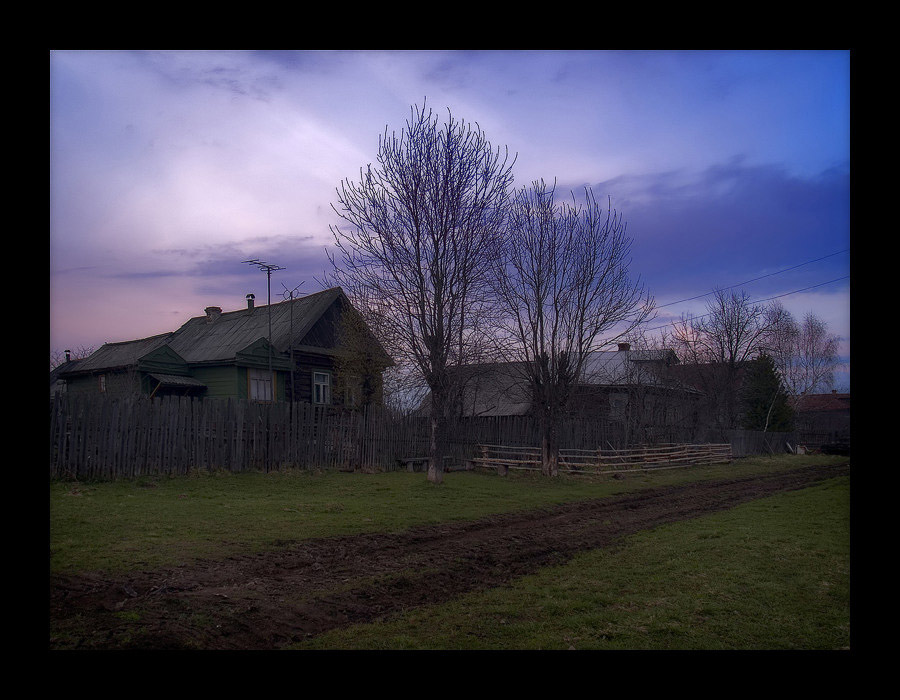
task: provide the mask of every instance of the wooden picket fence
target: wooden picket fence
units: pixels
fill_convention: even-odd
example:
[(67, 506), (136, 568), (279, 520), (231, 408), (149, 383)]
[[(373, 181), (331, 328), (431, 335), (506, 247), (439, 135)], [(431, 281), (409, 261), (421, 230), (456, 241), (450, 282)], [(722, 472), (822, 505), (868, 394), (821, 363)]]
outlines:
[[(644, 446), (626, 449), (561, 449), (559, 457), (559, 471), (573, 473), (606, 473), (683, 467), (700, 464), (711, 464), (728, 463), (733, 460), (731, 443), (711, 443), (707, 444), (671, 444)], [(536, 447), (513, 447), (497, 445), (479, 445), (478, 455), (471, 460), (473, 466), (497, 469), (499, 474), (505, 474), (510, 469), (541, 470), (541, 449)]]
[[(398, 415), (380, 406), (363, 411), (343, 411), (302, 403), (263, 404), (234, 399), (201, 399), (184, 397), (128, 398), (58, 394), (50, 400), (50, 478), (106, 479), (127, 478), (150, 474), (185, 474), (193, 470), (268, 471), (289, 468), (316, 469), (399, 469), (428, 455), (431, 423), (427, 417)], [(630, 447), (620, 427), (606, 420), (572, 416), (559, 426), (563, 471), (607, 471), (675, 467), (782, 451), (786, 440), (797, 445), (796, 435), (734, 431), (719, 435), (673, 434), (674, 440), (645, 447)], [(529, 416), (492, 416), (457, 420), (452, 426), (444, 465), (497, 465), (485, 459), (500, 459), (515, 468), (539, 468), (538, 422)], [(496, 450), (487, 457), (482, 448)]]
[[(57, 394), (50, 400), (50, 478), (106, 479), (127, 478), (150, 474), (185, 474), (193, 470), (268, 471), (289, 468), (314, 469), (405, 469), (409, 459), (427, 456), (430, 439), (430, 422), (427, 417), (398, 415), (380, 406), (363, 411), (344, 411), (303, 403), (259, 403), (234, 399), (201, 399), (185, 397), (111, 397)], [(513, 445), (534, 444), (537, 422), (525, 415), (469, 419), (452, 424), (445, 465), (463, 466), (473, 455), (476, 445), (490, 440)], [(571, 420), (562, 427), (567, 444), (582, 446), (617, 440), (614, 431), (602, 420)]]
[(212, 400), (183, 397), (135, 397), (110, 399), (75, 395), (54, 397), (50, 406), (50, 478), (106, 479), (154, 474), (186, 474), (193, 470), (268, 471), (289, 468), (354, 469), (373, 464), (391, 468), (397, 455), (420, 452), (429, 439), (427, 421), (388, 421), (383, 411), (359, 412), (335, 411), (305, 403), (281, 403), (265, 404), (233, 399)]

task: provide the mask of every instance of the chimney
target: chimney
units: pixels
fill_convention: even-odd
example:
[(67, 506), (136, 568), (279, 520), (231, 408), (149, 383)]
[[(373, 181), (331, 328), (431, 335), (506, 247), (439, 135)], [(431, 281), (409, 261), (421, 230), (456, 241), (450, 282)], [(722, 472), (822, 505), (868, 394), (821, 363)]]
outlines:
[(206, 318), (206, 323), (213, 323), (219, 318), (222, 313), (221, 307), (210, 306), (205, 308)]
[(630, 344), (628, 343), (624, 343), (624, 342), (618, 344), (618, 351), (629, 351), (630, 349)]
[(71, 351), (67, 349), (66, 351), (65, 349), (65, 361), (67, 362), (71, 361)]
[(251, 293), (246, 295), (247, 307), (248, 311), (252, 311), (254, 309), (255, 299), (255, 295)]

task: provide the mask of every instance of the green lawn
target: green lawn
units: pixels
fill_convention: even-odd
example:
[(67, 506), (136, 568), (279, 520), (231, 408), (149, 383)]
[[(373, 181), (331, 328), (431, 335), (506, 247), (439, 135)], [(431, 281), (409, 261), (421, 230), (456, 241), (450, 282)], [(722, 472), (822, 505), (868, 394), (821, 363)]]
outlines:
[[(849, 647), (849, 479), (842, 477), (813, 488), (770, 497), (717, 514), (632, 535), (618, 548), (586, 552), (564, 566), (545, 569), (513, 584), (410, 613), (397, 619), (322, 635), (305, 644), (305, 648), (434, 649), (836, 649)], [(449, 473), (441, 486), (430, 485), (421, 473), (368, 474), (289, 472), (282, 473), (202, 474), (101, 483), (51, 482), (49, 486), (50, 562), (53, 573), (88, 571), (120, 572), (189, 563), (198, 558), (218, 558), (272, 548), (281, 542), (313, 537), (380, 531), (399, 531), (413, 526), (488, 515), (696, 480), (774, 471), (826, 461), (841, 463), (845, 458), (784, 456), (737, 461), (731, 464), (631, 474), (621, 479), (566, 476), (551, 480), (533, 474)]]

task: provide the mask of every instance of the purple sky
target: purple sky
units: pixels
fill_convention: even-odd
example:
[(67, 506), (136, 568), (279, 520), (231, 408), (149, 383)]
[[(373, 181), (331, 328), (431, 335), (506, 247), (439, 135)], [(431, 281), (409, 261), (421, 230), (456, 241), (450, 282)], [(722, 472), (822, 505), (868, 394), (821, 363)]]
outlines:
[(753, 299), (779, 299), (797, 318), (812, 310), (841, 338), (845, 367), (836, 388), (849, 390), (850, 280), (849, 164), (850, 55), (844, 51), (410, 51), (210, 52), (52, 51), (50, 58), (51, 126), (50, 352), (89, 347), (171, 331), (210, 305), (236, 310), (250, 291), (265, 304), (266, 275), (241, 261), (253, 257), (285, 267), (273, 275), (273, 302), (289, 287), (314, 292), (326, 268), (336, 187), (375, 159), (379, 134), (403, 128), (411, 105), (426, 101), (436, 112), (479, 124), (493, 144), (516, 154), (516, 186), (543, 178), (565, 192), (588, 185), (623, 214), (634, 242), (632, 267), (661, 305), (657, 327), (685, 312), (703, 313), (705, 298), (681, 301), (740, 283)]

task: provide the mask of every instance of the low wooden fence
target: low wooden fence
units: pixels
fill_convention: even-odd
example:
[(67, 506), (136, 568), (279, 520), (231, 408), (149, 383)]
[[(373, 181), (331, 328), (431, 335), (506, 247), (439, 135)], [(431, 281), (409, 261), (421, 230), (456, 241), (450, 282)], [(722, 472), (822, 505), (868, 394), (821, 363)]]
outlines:
[[(730, 443), (718, 444), (673, 444), (646, 446), (627, 449), (599, 449), (595, 450), (561, 449), (559, 457), (559, 471), (574, 473), (606, 473), (683, 467), (700, 464), (714, 464), (731, 462), (733, 458)], [(514, 447), (495, 445), (482, 445), (477, 448), (478, 455), (471, 460), (473, 467), (496, 468), (501, 475), (509, 469), (541, 470), (541, 448), (531, 447)]]

